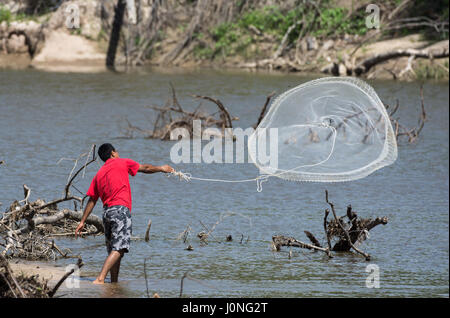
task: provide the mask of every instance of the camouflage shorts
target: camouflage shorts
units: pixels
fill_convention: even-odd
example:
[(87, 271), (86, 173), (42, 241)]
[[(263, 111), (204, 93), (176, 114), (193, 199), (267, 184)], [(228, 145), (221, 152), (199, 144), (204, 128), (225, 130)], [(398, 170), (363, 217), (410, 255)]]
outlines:
[(116, 205), (117, 206), (104, 207), (103, 216), (103, 221), (105, 233), (105, 238), (108, 255), (112, 251), (119, 251), (123, 249), (126, 250), (123, 252), (127, 253), (130, 247), (130, 245), (132, 230), (131, 214), (128, 208), (124, 206)]

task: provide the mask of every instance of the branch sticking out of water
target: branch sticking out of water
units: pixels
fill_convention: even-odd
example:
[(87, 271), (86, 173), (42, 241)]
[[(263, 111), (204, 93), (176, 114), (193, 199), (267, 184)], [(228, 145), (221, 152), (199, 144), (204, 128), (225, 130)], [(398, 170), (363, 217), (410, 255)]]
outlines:
[[(311, 232), (304, 231), (307, 236), (310, 240), (312, 244), (302, 242), (292, 237), (288, 237), (280, 235), (272, 236), (272, 246), (275, 251), (280, 251), (282, 246), (296, 247), (325, 252), (329, 258), (333, 257), (330, 251), (341, 252), (348, 252), (352, 249), (362, 256), (367, 260), (370, 260), (371, 256), (358, 248), (361, 243), (369, 237), (369, 231), (376, 226), (380, 224), (384, 225), (388, 223), (388, 218), (384, 217), (373, 219), (366, 219), (358, 217), (357, 213), (353, 210), (351, 205), (347, 206), (346, 216), (337, 217), (334, 204), (328, 199), (328, 192), (326, 189), (325, 194), (326, 203), (330, 206), (334, 219), (329, 221), (327, 220), (330, 210), (326, 208), (323, 222), (323, 226), (326, 238), (327, 248), (322, 247), (319, 241)], [(332, 240), (334, 237), (339, 241), (332, 247)], [(343, 221), (347, 218), (347, 222)]]

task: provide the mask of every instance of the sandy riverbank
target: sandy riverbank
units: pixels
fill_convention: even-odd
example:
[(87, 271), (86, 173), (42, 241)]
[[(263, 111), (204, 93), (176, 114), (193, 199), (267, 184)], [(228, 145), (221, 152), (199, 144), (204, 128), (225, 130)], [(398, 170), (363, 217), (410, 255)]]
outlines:
[(52, 264), (47, 262), (27, 261), (18, 259), (10, 260), (9, 264), (11, 268), (16, 275), (23, 273), (27, 275), (39, 275), (39, 277), (45, 280), (48, 280), (50, 286), (54, 286), (59, 280), (66, 272), (65, 267), (60, 265)]
[[(96, 285), (92, 284), (93, 279), (91, 273), (85, 272), (81, 267), (78, 278), (74, 273), (66, 279), (58, 289), (54, 297), (115, 297), (116, 293), (115, 289), (117, 287), (110, 284), (100, 285)], [(28, 261), (20, 259), (13, 259), (8, 261), (14, 275), (18, 276), (22, 273), (28, 276), (37, 275), (39, 280), (48, 280), (46, 281), (51, 290), (65, 274), (66, 270), (70, 270), (72, 268), (64, 264), (59, 264), (55, 262), (33, 261)]]

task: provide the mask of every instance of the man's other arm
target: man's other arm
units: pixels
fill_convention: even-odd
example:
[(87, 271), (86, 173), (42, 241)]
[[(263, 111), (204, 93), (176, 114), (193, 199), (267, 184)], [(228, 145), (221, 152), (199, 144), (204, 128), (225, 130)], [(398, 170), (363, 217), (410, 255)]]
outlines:
[(90, 196), (88, 203), (87, 203), (81, 220), (75, 231), (75, 237), (76, 237), (80, 234), (84, 227), (85, 223), (86, 220), (92, 211), (95, 205), (97, 200), (95, 200), (91, 197)]

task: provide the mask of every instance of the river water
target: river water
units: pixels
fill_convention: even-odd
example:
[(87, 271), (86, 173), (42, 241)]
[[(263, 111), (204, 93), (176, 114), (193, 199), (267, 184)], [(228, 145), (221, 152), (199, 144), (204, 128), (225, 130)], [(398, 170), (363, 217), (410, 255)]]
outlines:
[[(259, 194), (254, 183), (215, 183), (195, 181), (185, 183), (160, 175), (139, 175), (131, 179), (133, 198), (133, 240), (131, 250), (122, 261), (121, 282), (115, 286), (94, 286), (90, 284), (102, 266), (106, 253), (103, 235), (84, 239), (56, 239), (57, 244), (82, 256), (85, 264), (81, 273), (81, 288), (60, 291), (62, 297), (146, 297), (144, 266), (145, 258), (149, 292), (165, 297), (179, 296), (181, 277), (187, 272), (189, 276), (184, 282), (183, 296), (189, 297), (449, 297), (449, 94), (448, 83), (428, 82), (423, 86), (428, 119), (418, 141), (413, 144), (400, 143), (398, 160), (393, 165), (382, 169), (363, 179), (345, 183), (297, 183), (274, 178), (265, 183), (263, 191)], [(173, 142), (146, 139), (138, 135), (131, 139), (125, 139), (120, 128), (126, 118), (135, 125), (151, 129), (155, 115), (146, 105), (164, 105), (169, 95), (169, 81), (176, 87), (179, 101), (185, 109), (194, 109), (199, 103), (189, 95), (196, 94), (218, 97), (233, 115), (241, 119), (233, 124), (246, 129), (255, 123), (266, 96), (273, 91), (280, 93), (311, 78), (296, 75), (210, 71), (168, 71), (151, 69), (122, 74), (101, 73), (89, 74), (40, 72), (32, 70), (16, 71), (0, 71), (0, 159), (7, 163), (0, 168), (0, 209), (4, 210), (13, 200), (23, 198), (22, 184), (27, 184), (32, 190), (31, 199), (43, 198), (48, 200), (60, 197), (72, 165), (70, 161), (57, 162), (61, 158), (74, 158), (87, 151), (92, 144), (113, 143), (122, 157), (128, 157), (142, 163), (171, 164), (169, 155)], [(388, 216), (389, 224), (374, 228), (362, 248), (373, 256), (369, 263), (356, 254), (337, 254), (330, 261), (322, 254), (294, 248), (292, 258), (288, 257), (289, 248), (277, 253), (270, 250), (272, 235), (283, 234), (307, 241), (303, 231), (311, 231), (324, 243), (322, 221), (326, 205), (324, 193), (327, 188), (339, 214), (343, 215), (349, 203), (363, 217)], [(406, 83), (391, 81), (371, 81), (383, 101), (392, 104), (399, 98), (400, 108), (397, 115), (405, 126), (415, 127), (420, 113), (419, 83)], [(174, 167), (204, 178), (243, 179), (256, 177), (257, 169), (251, 164), (179, 164)], [(211, 228), (226, 212), (233, 213), (218, 224), (208, 245), (201, 245), (195, 234), (205, 230), (201, 223)], [(366, 288), (367, 268), (370, 263), (379, 267), (380, 288)], [(93, 163), (75, 185), (84, 192), (101, 164)], [(150, 243), (142, 241), (149, 217), (152, 221)], [(192, 230), (185, 244), (176, 237), (189, 225)], [(101, 204), (97, 204), (93, 213), (101, 217)], [(203, 106), (213, 112), (216, 107), (205, 102)], [(69, 264), (74, 260), (57, 261), (58, 266)], [(224, 242), (227, 235), (233, 235), (233, 242)], [(189, 243), (194, 247), (192, 251), (184, 250)]]

